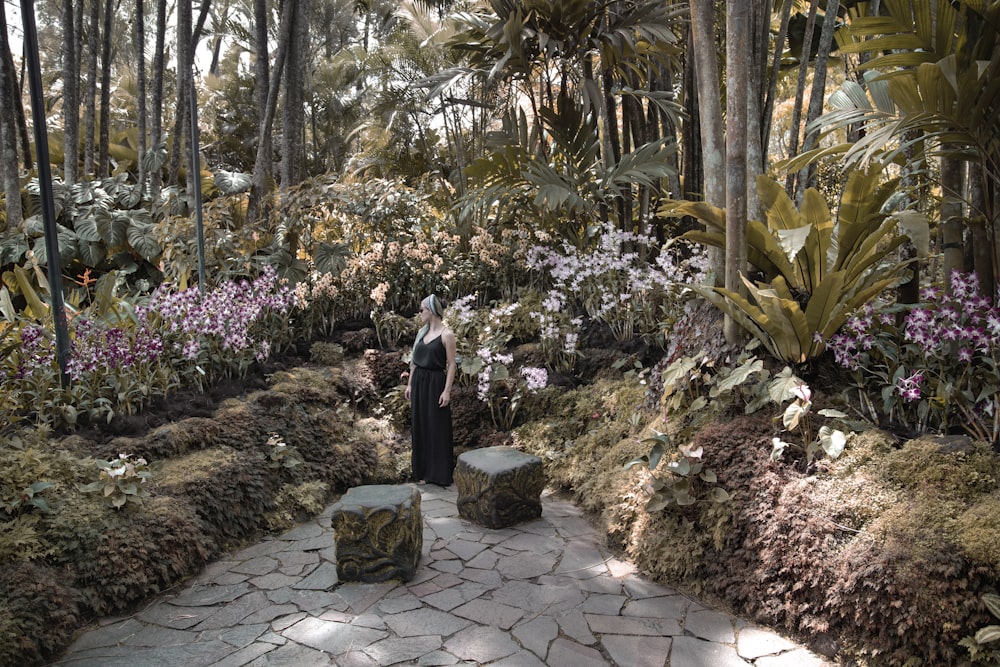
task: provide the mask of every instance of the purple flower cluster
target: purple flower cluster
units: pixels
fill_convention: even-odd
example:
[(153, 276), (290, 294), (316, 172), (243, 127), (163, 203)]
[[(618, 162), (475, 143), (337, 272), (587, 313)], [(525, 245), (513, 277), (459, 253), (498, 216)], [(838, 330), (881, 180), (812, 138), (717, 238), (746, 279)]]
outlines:
[(296, 296), (292, 288), (278, 284), (275, 268), (268, 266), (255, 281), (226, 282), (202, 296), (196, 287), (180, 292), (171, 292), (161, 287), (154, 292), (145, 308), (136, 310), (143, 321), (155, 314), (163, 327), (177, 338), (176, 349), (188, 360), (197, 360), (201, 352), (217, 344), (224, 351), (236, 354), (252, 348), (259, 359), (269, 353), (269, 345), (255, 338), (251, 328), (268, 314), (286, 314), (296, 302)]
[(923, 307), (913, 309), (906, 317), (904, 329), (904, 339), (919, 346), (927, 356), (944, 357), (954, 353), (959, 362), (970, 363), (975, 355), (991, 355), (1000, 343), (1000, 309), (994, 308), (988, 299), (981, 294), (977, 275), (953, 272), (951, 278), (952, 291), (950, 295), (936, 289), (927, 289), (922, 292)]
[(133, 330), (131, 336), (125, 329), (118, 327), (106, 327), (93, 320), (79, 318), (75, 321), (74, 334), (71, 346), (71, 357), (66, 367), (73, 382), (77, 382), (100, 373), (122, 369), (127, 369), (137, 365), (148, 365), (154, 363), (163, 352), (163, 343), (161, 338), (147, 326), (141, 326)]
[[(995, 386), (1000, 362), (1000, 309), (981, 293), (976, 275), (952, 272), (950, 293), (936, 288), (922, 290), (920, 304), (906, 310), (902, 305), (880, 309), (871, 304), (849, 319), (842, 328), (827, 344), (839, 365), (857, 372), (860, 384), (869, 396), (882, 396), (885, 414), (902, 418), (912, 403), (916, 423), (944, 427), (960, 423), (976, 435), (989, 437), (991, 419), (979, 419), (995, 413), (1000, 392), (983, 390)], [(902, 325), (897, 331), (896, 316), (903, 313)], [(934, 401), (921, 400), (934, 396)]]
[(51, 369), (55, 358), (55, 350), (54, 341), (42, 327), (31, 325), (23, 327), (20, 332), (21, 346), (19, 352), (20, 357), (15, 376), (19, 380), (26, 379), (38, 371)]

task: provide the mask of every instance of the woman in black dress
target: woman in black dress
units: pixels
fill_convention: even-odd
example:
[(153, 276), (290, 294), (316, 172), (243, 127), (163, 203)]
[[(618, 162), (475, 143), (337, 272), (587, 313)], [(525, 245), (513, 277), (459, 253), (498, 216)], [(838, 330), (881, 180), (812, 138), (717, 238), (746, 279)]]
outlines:
[(450, 394), (456, 370), (456, 341), (454, 333), (443, 324), (443, 304), (434, 294), (422, 300), (419, 316), (423, 324), (413, 346), (408, 382), (405, 392), (406, 398), (411, 401), (412, 443), (412, 475), (415, 480), (446, 486), (452, 484), (453, 458)]

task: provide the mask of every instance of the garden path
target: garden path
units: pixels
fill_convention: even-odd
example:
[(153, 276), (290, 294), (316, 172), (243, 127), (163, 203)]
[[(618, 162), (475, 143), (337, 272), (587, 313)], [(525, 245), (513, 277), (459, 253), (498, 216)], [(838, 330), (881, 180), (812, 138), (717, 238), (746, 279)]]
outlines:
[(546, 492), (540, 519), (499, 530), (485, 529), (457, 517), (455, 489), (421, 485), (425, 544), (417, 575), (412, 581), (375, 584), (338, 582), (330, 526), (330, 507), (321, 516), (212, 564), (185, 588), (166, 594), (133, 616), (107, 619), (79, 637), (56, 665), (63, 667), (274, 667), (426, 665), (568, 666), (747, 667), (816, 667), (832, 664), (778, 634), (709, 607), (638, 575), (634, 567), (605, 551), (594, 528), (573, 504)]

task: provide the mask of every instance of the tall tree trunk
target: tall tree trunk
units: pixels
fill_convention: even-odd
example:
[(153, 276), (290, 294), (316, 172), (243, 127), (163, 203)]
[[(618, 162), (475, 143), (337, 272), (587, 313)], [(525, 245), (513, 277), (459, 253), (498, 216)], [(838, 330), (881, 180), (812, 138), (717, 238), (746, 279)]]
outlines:
[(17, 145), (17, 127), (15, 107), (20, 105), (20, 96), (17, 92), (13, 67), (13, 59), (10, 53), (4, 3), (0, 3), (0, 98), (6, 102), (0, 106), (0, 181), (5, 197), (6, 223), (3, 229), (14, 229), (21, 225), (23, 215), (20, 190), (19, 163)]
[(940, 209), (940, 216), (943, 264), (946, 283), (949, 293), (951, 289), (951, 271), (965, 272), (964, 257), (964, 217), (963, 204), (964, 194), (963, 163), (952, 157), (941, 157), (940, 164), (942, 203)]
[(100, 46), (100, 14), (101, 0), (90, 0), (88, 52), (88, 59), (85, 89), (84, 118), (84, 174), (94, 174), (94, 163), (97, 85), (97, 74)]
[(991, 208), (988, 204), (987, 190), (988, 182), (984, 175), (983, 165), (977, 163), (969, 163), (968, 170), (970, 209), (976, 214), (970, 218), (973, 257), (972, 265), (979, 278), (982, 293), (995, 304), (997, 292), (996, 277), (996, 267), (994, 263), (994, 245), (990, 232), (992, 222), (988, 217)]
[[(799, 154), (801, 127), (801, 118), (808, 73), (815, 22), (818, 6), (820, 0), (812, 0), (804, 31), (799, 64), (796, 90), (790, 127), (790, 134), (789, 157), (794, 157)], [(791, 198), (796, 190), (796, 173), (789, 171), (786, 176), (785, 191)]]
[[(727, 170), (726, 166), (727, 148), (723, 123), (714, 21), (714, 8), (712, 0), (691, 0), (691, 31), (698, 105), (704, 180), (704, 201), (718, 207), (725, 207), (727, 203), (726, 190)], [(725, 284), (726, 258), (724, 249), (711, 248), (709, 252), (710, 268), (717, 286)]]
[(144, 0), (135, 0), (136, 4), (135, 37), (135, 47), (137, 74), (137, 110), (138, 114), (137, 175), (137, 179), (141, 194), (145, 192), (146, 178), (145, 158), (147, 149), (147, 129), (148, 111), (146, 102), (147, 90), (147, 79), (145, 57), (145, 15)]
[[(742, 295), (747, 293), (741, 277), (746, 270), (747, 256), (746, 239), (747, 137), (748, 83), (750, 60), (750, 3), (736, 2), (727, 8), (726, 31), (726, 70), (727, 74), (726, 135), (726, 232), (725, 285), (727, 289)], [(737, 344), (744, 336), (741, 327), (735, 320), (727, 315), (724, 322), (724, 334), (727, 341)]]
[(306, 84), (308, 45), (310, 0), (298, 0), (292, 14), (292, 29), (285, 64), (285, 80), (283, 114), (281, 185), (282, 196), (286, 197), (290, 187), (300, 182), (303, 177), (304, 148), (303, 144), (304, 128), (304, 89)]
[(768, 57), (770, 53), (769, 45), (770, 25), (770, 1), (754, 0), (750, 3), (750, 53), (748, 88), (747, 131), (747, 219), (763, 219), (756, 186), (756, 176), (765, 172), (766, 168), (762, 134), (765, 123), (763, 117), (766, 93), (765, 85)]
[(63, 179), (67, 187), (77, 183), (79, 158), (79, 72), (76, 43), (78, 39), (74, 17), (74, 0), (63, 0), (62, 26), (63, 34), (62, 50), (63, 68), (62, 72), (64, 122), (64, 156)]
[[(17, 90), (16, 101), (14, 108), (17, 116), (18, 130), (22, 147), (21, 154), (23, 157), (25, 167), (28, 171), (34, 169), (34, 160), (32, 154), (32, 146), (27, 127), (27, 122), (23, 104), (24, 87), (26, 78), (26, 67), (27, 59), (22, 53), (21, 68), (21, 72), (19, 81), (13, 81), (12, 86)], [(8, 51), (6, 56), (11, 58), (9, 63), (11, 72), (15, 71), (12, 57)]]
[[(293, 22), (292, 33), (286, 60), (286, 80), (283, 110), (283, 125), (282, 176), (281, 181), (282, 205), (285, 205), (290, 188), (303, 180), (305, 156), (304, 143), (305, 120), (304, 113), (305, 90), (307, 86), (307, 60), (309, 52), (309, 22), (311, 7), (311, 0), (299, 0), (292, 16)], [(299, 225), (290, 224), (286, 227), (285, 242), (290, 257), (294, 258), (297, 253), (300, 229)]]
[(191, 52), (190, 47), (192, 32), (192, 0), (180, 0), (177, 5), (177, 84), (175, 114), (168, 168), (168, 184), (179, 185), (179, 171), (186, 144), (186, 130), (189, 117), (189, 101), (191, 69), (190, 62), (187, 58)]
[[(809, 130), (811, 124), (821, 115), (825, 98), (825, 93), (829, 56), (832, 47), (839, 5), (839, 0), (828, 0), (821, 32), (819, 46), (814, 65), (813, 83), (806, 121), (807, 132), (802, 148), (802, 152), (808, 152), (818, 145), (820, 130), (817, 126)], [(799, 172), (796, 193), (796, 202), (801, 203), (804, 196), (805, 189), (815, 184), (815, 164), (810, 164)]]
[(769, 154), (769, 145), (773, 113), (784, 48), (789, 26), (793, 0), (783, 0), (782, 11), (778, 33), (775, 39), (775, 43), (769, 75), (766, 100), (762, 114), (763, 124), (761, 130), (762, 152), (765, 157)]
[(154, 205), (158, 202), (162, 179), (162, 162), (160, 158), (163, 151), (162, 123), (164, 78), (166, 17), (166, 0), (157, 0), (155, 39), (153, 58), (151, 101), (150, 143), (151, 149), (156, 152), (155, 168), (150, 171), (150, 198)]
[(112, 47), (114, 6), (112, 0), (106, 0), (103, 27), (102, 44), (100, 111), (100, 122), (97, 175), (101, 178), (107, 177), (110, 173), (110, 154), (109, 150), (110, 134), (110, 102)]
[[(278, 94), (292, 28), (294, 4), (291, 0), (286, 0), (282, 7), (280, 32), (271, 79), (266, 87), (267, 91), (267, 99), (262, 111), (251, 188), (248, 205), (248, 219), (257, 222), (264, 219), (267, 212), (267, 197), (273, 177), (271, 130), (277, 106)], [(258, 39), (263, 39), (258, 45), (258, 57), (267, 57), (266, 38), (266, 18), (265, 23), (257, 26)]]

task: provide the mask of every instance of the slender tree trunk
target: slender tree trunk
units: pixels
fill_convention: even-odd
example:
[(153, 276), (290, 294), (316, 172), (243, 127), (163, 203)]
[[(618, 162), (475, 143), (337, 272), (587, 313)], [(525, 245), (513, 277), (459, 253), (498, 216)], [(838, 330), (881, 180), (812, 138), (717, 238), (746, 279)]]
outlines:
[(76, 23), (74, 19), (74, 0), (64, 0), (62, 20), (63, 37), (62, 48), (63, 69), (62, 74), (63, 90), (64, 156), (63, 179), (67, 187), (77, 183), (79, 158), (79, 70), (77, 62), (77, 44)]
[(964, 257), (964, 216), (963, 205), (964, 183), (962, 172), (962, 163), (953, 158), (943, 157), (940, 161), (942, 200), (940, 211), (942, 250), (946, 285), (950, 293), (951, 287), (951, 271), (965, 272)]
[(101, 68), (100, 120), (97, 175), (101, 178), (107, 177), (110, 173), (110, 155), (109, 151), (110, 133), (110, 101), (113, 24), (114, 9), (113, 0), (106, 0), (105, 9), (102, 40), (103, 44)]
[(751, 21), (750, 28), (750, 43), (751, 57), (749, 65), (747, 123), (747, 219), (763, 219), (763, 214), (759, 201), (756, 184), (756, 176), (765, 172), (766, 168), (763, 144), (763, 129), (765, 125), (763, 111), (766, 100), (765, 80), (769, 53), (770, 15), (770, 3), (762, 0), (753, 0), (750, 4)]
[[(691, 31), (698, 105), (704, 180), (704, 201), (720, 208), (727, 205), (726, 187), (727, 175), (727, 145), (723, 123), (714, 21), (714, 8), (712, 0), (691, 0)], [(723, 249), (711, 248), (709, 252), (710, 268), (717, 285), (725, 285), (726, 255)]]
[(6, 222), (3, 229), (14, 229), (20, 226), (23, 218), (20, 185), (17, 143), (17, 128), (15, 107), (20, 105), (20, 97), (16, 88), (13, 67), (13, 59), (10, 53), (4, 3), (0, 3), (0, 99), (4, 99), (4, 104), (0, 105), (0, 164), (0, 184), (5, 195)]
[[(299, 0), (292, 15), (293, 23), (286, 61), (286, 80), (283, 110), (283, 140), (281, 182), (282, 206), (286, 204), (290, 188), (303, 180), (305, 156), (304, 143), (305, 117), (304, 111), (305, 91), (307, 87), (307, 60), (309, 52), (309, 20), (311, 9), (311, 0)], [(290, 255), (293, 259), (297, 255), (300, 225), (287, 225), (284, 242)]]
[(179, 171), (183, 155), (185, 154), (187, 121), (190, 117), (189, 104), (189, 94), (191, 90), (191, 63), (189, 59), (191, 52), (190, 45), (192, 34), (192, 0), (179, 0), (177, 7), (177, 88), (174, 124), (168, 171), (168, 183), (179, 186)]
[(140, 192), (144, 194), (146, 186), (146, 173), (147, 129), (148, 111), (146, 102), (147, 90), (147, 81), (145, 57), (145, 15), (144, 0), (135, 0), (136, 4), (135, 39), (135, 47), (137, 74), (137, 110), (138, 114), (137, 177)]
[[(695, 73), (696, 67), (693, 55), (686, 60), (683, 76), (684, 90), (682, 96), (685, 114), (682, 130), (681, 143), (683, 156), (683, 190), (674, 194), (675, 198), (708, 200), (705, 190), (704, 158), (703, 153), (705, 143), (702, 133), (700, 118), (701, 112), (698, 90)], [(695, 48), (692, 32), (689, 28), (687, 40), (688, 54), (694, 54)], [(724, 256), (721, 250), (713, 249), (719, 257), (719, 270), (715, 275), (721, 278)], [(724, 154), (719, 158), (724, 170)]]
[(100, 44), (100, 14), (101, 0), (90, 0), (88, 55), (87, 71), (85, 88), (84, 119), (84, 174), (94, 175), (94, 163), (97, 85), (97, 74)]
[(988, 217), (991, 208), (988, 203), (988, 182), (984, 177), (984, 170), (980, 163), (969, 163), (968, 170), (970, 209), (976, 214), (970, 216), (970, 225), (972, 240), (972, 265), (979, 278), (982, 293), (995, 304), (997, 292), (996, 277), (996, 267), (994, 263), (994, 239), (990, 238), (991, 222)]
[(762, 114), (763, 124), (761, 134), (762, 152), (765, 157), (769, 154), (769, 145), (775, 100), (777, 93), (777, 86), (779, 78), (784, 47), (787, 36), (793, 2), (789, 0), (784, 0), (783, 3), (779, 29), (775, 39), (775, 46), (769, 76), (766, 100)]
[(152, 113), (150, 127), (150, 147), (156, 154), (156, 158), (153, 162), (155, 167), (150, 172), (150, 198), (154, 205), (158, 201), (162, 182), (162, 163), (161, 156), (163, 152), (162, 122), (164, 78), (166, 16), (166, 0), (157, 0), (155, 39), (153, 58), (152, 87), (150, 109)]
[(289, 42), (285, 64), (285, 79), (283, 116), (281, 179), (281, 191), (283, 197), (287, 196), (289, 188), (303, 180), (303, 171), (304, 89), (306, 82), (306, 59), (308, 52), (308, 24), (309, 0), (298, 0), (292, 14), (291, 38)]
[[(273, 177), (271, 129), (276, 111), (278, 95), (292, 28), (294, 4), (291, 0), (286, 0), (282, 8), (280, 32), (271, 79), (267, 86), (267, 98), (262, 112), (248, 208), (248, 219), (254, 221), (263, 220), (267, 211), (266, 207), (267, 197)], [(258, 57), (267, 57), (266, 44), (266, 22), (263, 28), (263, 41), (258, 44)], [(261, 36), (261, 26), (257, 25), (258, 40)]]
[[(819, 46), (814, 66), (813, 84), (811, 92), (806, 123), (807, 128), (821, 115), (825, 98), (826, 77), (828, 68), (829, 55), (832, 47), (839, 5), (839, 0), (828, 0), (820, 38)], [(799, 173), (796, 192), (796, 202), (801, 203), (804, 196), (805, 189), (814, 185), (815, 179), (815, 164), (804, 167)], [(817, 146), (820, 132), (819, 127), (807, 131), (802, 150), (808, 152)]]
[[(747, 138), (748, 82), (750, 59), (750, 3), (736, 2), (727, 8), (726, 31), (726, 70), (727, 74), (726, 137), (726, 236), (725, 288), (743, 295), (746, 291), (741, 278), (746, 269), (747, 258), (746, 237)], [(724, 322), (724, 334), (727, 341), (737, 344), (744, 336), (741, 327), (735, 320), (727, 315)]]
[[(795, 97), (793, 105), (790, 129), (789, 157), (795, 157), (799, 152), (801, 128), (801, 118), (810, 59), (813, 34), (818, 5), (820, 0), (812, 0), (810, 6), (803, 37)], [(786, 192), (791, 198), (796, 190), (796, 174), (790, 171), (786, 176)]]
[[(27, 122), (22, 100), (24, 95), (24, 89), (26, 77), (26, 65), (27, 59), (24, 53), (22, 53), (21, 68), (20, 77), (14, 85), (17, 90), (17, 102), (15, 105), (15, 111), (17, 115), (18, 131), (20, 137), (22, 149), (21, 153), (23, 157), (26, 169), (30, 170), (34, 169), (34, 161), (32, 151), (32, 145), (27, 126)], [(11, 58), (11, 70), (13, 73), (13, 61)]]

